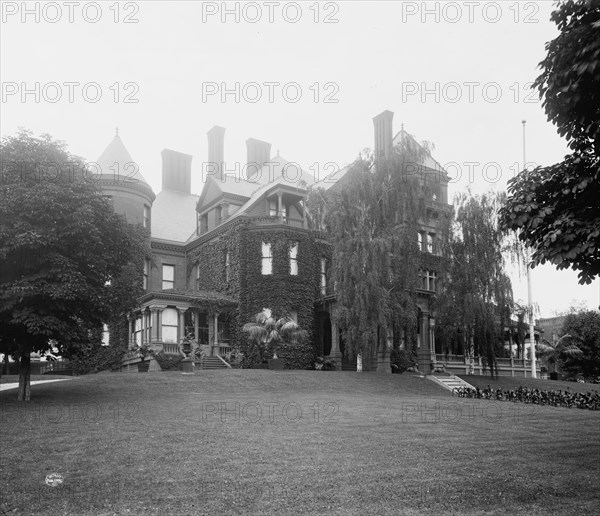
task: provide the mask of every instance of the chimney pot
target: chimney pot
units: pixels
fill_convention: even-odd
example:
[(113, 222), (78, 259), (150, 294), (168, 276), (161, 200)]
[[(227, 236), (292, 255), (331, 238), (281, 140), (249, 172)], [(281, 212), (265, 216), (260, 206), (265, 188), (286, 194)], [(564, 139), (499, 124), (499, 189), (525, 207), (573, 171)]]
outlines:
[(270, 160), (271, 144), (254, 138), (250, 138), (246, 140), (247, 150), (247, 180), (252, 180), (252, 177), (261, 169), (264, 164)]
[(217, 168), (217, 172), (215, 178), (219, 181), (223, 181), (224, 157), (224, 138), (225, 128), (215, 125), (207, 132), (208, 140), (208, 163)]
[(392, 152), (393, 139), (392, 124), (394, 112), (387, 110), (373, 118), (374, 128), (374, 147), (375, 159), (386, 159), (390, 157)]
[(162, 189), (176, 190), (186, 193), (191, 193), (191, 166), (192, 156), (190, 155), (168, 149), (164, 149), (161, 153), (162, 157)]

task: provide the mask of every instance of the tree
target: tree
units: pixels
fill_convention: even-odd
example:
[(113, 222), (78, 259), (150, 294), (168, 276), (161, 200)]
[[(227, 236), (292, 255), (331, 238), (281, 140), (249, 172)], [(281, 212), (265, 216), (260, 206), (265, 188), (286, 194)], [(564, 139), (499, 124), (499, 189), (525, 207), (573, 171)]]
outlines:
[(416, 245), (419, 222), (424, 216), (426, 198), (430, 198), (436, 183), (435, 178), (419, 178), (415, 173), (415, 165), (423, 163), (427, 151), (411, 138), (403, 137), (390, 158), (374, 160), (370, 154), (360, 156), (350, 167), (344, 178), (343, 188), (311, 189), (307, 203), (312, 220), (319, 220), (330, 238), (334, 260), (332, 273), (336, 294), (336, 308), (332, 315), (344, 336), (345, 353), (349, 356), (356, 356), (358, 365), (363, 354), (370, 356), (375, 350), (385, 356), (390, 338), (397, 344), (403, 334), (407, 344), (415, 340), (418, 319), (417, 290), (420, 286), (419, 271), (424, 258), (431, 260), (429, 269), (438, 270), (440, 258), (436, 256), (422, 257)]
[(573, 337), (569, 334), (565, 334), (559, 338), (556, 342), (550, 342), (545, 339), (541, 342), (537, 343), (537, 349), (541, 356), (545, 359), (548, 364), (552, 363), (556, 364), (558, 361), (567, 357), (571, 357), (575, 358), (582, 357), (583, 353), (581, 349), (572, 343)]
[(277, 319), (273, 317), (269, 309), (265, 309), (256, 315), (254, 321), (245, 324), (242, 329), (250, 338), (253, 345), (248, 348), (248, 358), (251, 363), (258, 363), (262, 362), (263, 352), (271, 353), (276, 359), (279, 345), (284, 342), (291, 342), (303, 340), (307, 338), (307, 332), (301, 329), (299, 325), (292, 319), (286, 316)]
[(0, 345), (2, 351), (18, 357), (20, 363), (18, 401), (29, 401), (30, 352), (48, 350), (50, 339), (55, 339), (62, 355), (68, 356), (87, 346), (99, 346), (103, 324), (120, 318), (135, 305), (135, 298), (141, 294), (143, 262), (148, 253), (146, 236), (141, 228), (130, 226), (123, 217), (115, 214), (109, 201), (103, 197), (81, 159), (71, 155), (64, 144), (46, 135), (36, 139), (29, 131), (22, 131), (13, 137), (4, 137), (0, 145), (1, 182), (0, 187), (0, 324), (1, 328)]
[(561, 365), (563, 370), (572, 377), (580, 374), (587, 378), (592, 378), (596, 379), (600, 377), (600, 312), (591, 310), (587, 310), (581, 312), (568, 314), (563, 324), (562, 333), (571, 336), (570, 341), (575, 342), (577, 347), (582, 353), (570, 353), (561, 355)]
[(538, 90), (549, 121), (556, 125), (559, 135), (566, 137), (572, 153), (560, 163), (524, 171), (509, 181), (507, 204), (502, 212), (502, 223), (505, 228), (519, 231), (519, 238), (532, 248), (532, 265), (551, 262), (559, 269), (571, 268), (578, 271), (579, 282), (589, 284), (600, 272), (600, 168), (600, 51), (600, 2), (596, 0), (568, 0), (558, 4), (551, 17), (560, 30), (559, 36), (546, 45), (547, 57), (539, 64), (543, 71), (532, 86)]
[(497, 373), (496, 357), (503, 347), (504, 329), (509, 321), (513, 306), (511, 282), (506, 272), (503, 253), (505, 238), (502, 230), (498, 224), (498, 213), (504, 200), (503, 194), (490, 193), (479, 196), (469, 193), (457, 195), (455, 199), (456, 215), (452, 225), (448, 245), (449, 261), (444, 291), (440, 297), (436, 340), (446, 347), (460, 347), (469, 358), (472, 372), (475, 355), (482, 356), (490, 368), (491, 374)]

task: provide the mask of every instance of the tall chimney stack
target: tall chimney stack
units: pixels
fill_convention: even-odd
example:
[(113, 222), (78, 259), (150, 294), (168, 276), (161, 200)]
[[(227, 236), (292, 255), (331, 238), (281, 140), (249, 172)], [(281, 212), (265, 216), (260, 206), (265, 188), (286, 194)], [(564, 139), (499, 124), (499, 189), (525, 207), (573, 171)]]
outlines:
[(250, 138), (246, 140), (247, 150), (247, 180), (251, 180), (257, 173), (261, 169), (264, 164), (270, 160), (271, 144), (254, 138)]
[(386, 110), (373, 118), (374, 128), (374, 151), (376, 160), (383, 159), (387, 159), (391, 156), (392, 150), (392, 141), (393, 137), (392, 128), (393, 112)]
[(191, 193), (191, 166), (192, 156), (190, 155), (168, 149), (164, 149), (161, 153), (162, 157), (162, 189), (174, 190), (186, 193)]
[(224, 159), (224, 138), (225, 128), (215, 125), (207, 132), (208, 140), (208, 162), (210, 167), (215, 167), (217, 171), (215, 178), (219, 181), (223, 181)]

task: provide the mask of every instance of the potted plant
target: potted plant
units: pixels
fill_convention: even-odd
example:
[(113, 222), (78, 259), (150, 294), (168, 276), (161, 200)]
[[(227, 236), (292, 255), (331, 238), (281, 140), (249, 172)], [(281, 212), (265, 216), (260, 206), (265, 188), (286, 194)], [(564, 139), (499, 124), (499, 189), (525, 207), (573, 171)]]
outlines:
[(263, 311), (257, 314), (254, 321), (244, 325), (243, 329), (257, 345), (259, 358), (262, 356), (262, 351), (273, 353), (273, 358), (268, 360), (268, 365), (269, 369), (280, 370), (284, 368), (285, 362), (277, 356), (277, 348), (280, 343), (285, 342), (291, 342), (302, 339), (306, 337), (306, 332), (293, 320), (289, 317), (284, 317), (277, 319), (273, 317), (269, 309), (263, 309)]
[(146, 361), (146, 356), (153, 356), (154, 353), (151, 347), (147, 344), (142, 344), (137, 350), (138, 354), (141, 358), (141, 360), (138, 364), (138, 372), (148, 372), (149, 370), (150, 361)]

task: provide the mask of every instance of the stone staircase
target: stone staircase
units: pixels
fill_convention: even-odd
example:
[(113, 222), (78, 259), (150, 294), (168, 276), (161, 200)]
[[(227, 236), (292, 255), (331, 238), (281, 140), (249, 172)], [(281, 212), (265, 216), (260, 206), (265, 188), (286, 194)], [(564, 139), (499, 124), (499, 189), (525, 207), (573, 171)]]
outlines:
[(203, 370), (229, 369), (225, 363), (217, 356), (207, 356), (202, 358), (200, 362), (200, 369)]
[(458, 377), (453, 375), (427, 375), (426, 378), (436, 383), (446, 389), (450, 391), (454, 394), (454, 390), (461, 387), (474, 388), (473, 386), (469, 384), (465, 381)]

